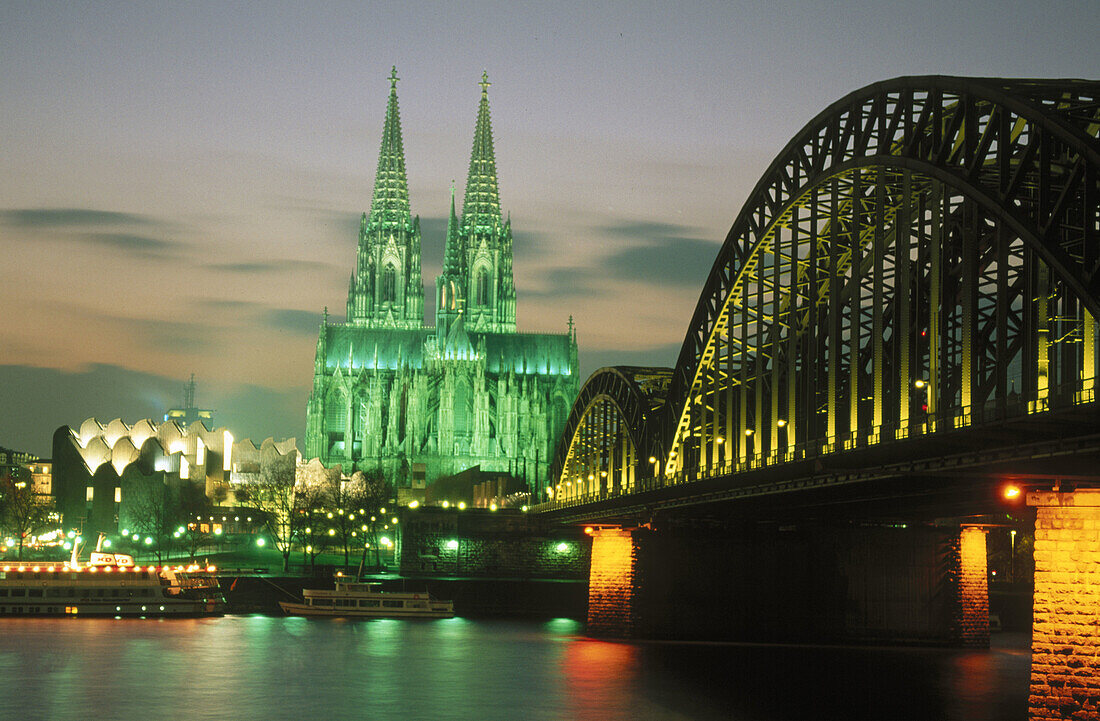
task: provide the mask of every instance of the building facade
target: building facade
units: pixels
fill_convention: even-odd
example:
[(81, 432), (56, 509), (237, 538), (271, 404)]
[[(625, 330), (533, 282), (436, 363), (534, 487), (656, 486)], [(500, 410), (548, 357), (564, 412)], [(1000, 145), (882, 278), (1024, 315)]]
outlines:
[(517, 333), (511, 221), (501, 211), (488, 98), (488, 78), (483, 74), (471, 159), (460, 216), (452, 198), (441, 274), (436, 280), (435, 323), (425, 322), (419, 217), (411, 214), (394, 71), (392, 77), (371, 210), (361, 218), (355, 269), (350, 281), (345, 323), (330, 322), (326, 311), (317, 342), (313, 386), (307, 410), (306, 456), (319, 458), (326, 466), (341, 464), (345, 471), (381, 469), (399, 488), (408, 485), (415, 469), (423, 468), (428, 482), (479, 465), (483, 470), (510, 473), (534, 483), (544, 480), (554, 447), (579, 386), (576, 337), (571, 318), (565, 333)]

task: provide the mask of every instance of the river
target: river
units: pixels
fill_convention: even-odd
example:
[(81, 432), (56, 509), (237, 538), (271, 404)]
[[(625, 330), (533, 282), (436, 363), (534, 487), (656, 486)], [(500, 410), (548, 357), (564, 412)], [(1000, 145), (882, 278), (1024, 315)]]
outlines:
[(751, 644), (619, 643), (585, 639), (582, 624), (566, 618), (547, 621), (464, 619), (429, 621), (342, 621), (252, 615), (190, 620), (58, 619), (0, 619), (0, 674), (6, 690), (0, 697), (0, 719), (238, 720), (347, 719), (530, 721), (567, 719), (768, 721), (814, 719), (1021, 721), (1026, 715), (1029, 654), (1025, 635), (1000, 634), (990, 651), (924, 648), (789, 646)]

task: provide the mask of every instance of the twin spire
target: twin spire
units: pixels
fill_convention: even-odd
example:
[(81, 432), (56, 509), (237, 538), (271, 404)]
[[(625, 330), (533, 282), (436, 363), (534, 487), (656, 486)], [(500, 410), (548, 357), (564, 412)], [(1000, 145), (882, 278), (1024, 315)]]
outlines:
[(394, 66), (389, 78), (391, 86), (383, 132), (369, 223), (370, 227), (406, 227), (411, 223), (408, 187), (396, 86), (399, 79)]
[[(391, 88), (384, 125), (369, 223), (370, 227), (407, 227), (412, 223), (405, 160), (396, 87), (399, 80), (394, 66), (389, 77)], [(485, 71), (479, 84), (482, 89), (462, 213), (462, 227), (466, 232), (499, 227), (502, 221), (492, 132), (487, 92), (490, 85)]]

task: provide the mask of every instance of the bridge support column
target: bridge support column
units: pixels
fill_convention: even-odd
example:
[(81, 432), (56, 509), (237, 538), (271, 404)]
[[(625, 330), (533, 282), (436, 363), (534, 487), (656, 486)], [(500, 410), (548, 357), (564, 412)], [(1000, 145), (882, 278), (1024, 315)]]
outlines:
[(990, 642), (987, 549), (987, 529), (971, 526), (965, 526), (959, 530), (956, 587), (957, 601), (954, 628), (955, 640), (963, 647), (989, 648)]
[(593, 636), (628, 638), (636, 634), (638, 622), (638, 595), (641, 579), (639, 568), (639, 551), (637, 542), (630, 530), (605, 528), (593, 530), (588, 602), (587, 633)]
[(1071, 492), (1030, 492), (1026, 503), (1037, 508), (1034, 551), (1035, 571), (1031, 680), (1028, 717), (1033, 720), (1099, 718), (1100, 714), (1100, 556), (1100, 490), (1090, 489)]

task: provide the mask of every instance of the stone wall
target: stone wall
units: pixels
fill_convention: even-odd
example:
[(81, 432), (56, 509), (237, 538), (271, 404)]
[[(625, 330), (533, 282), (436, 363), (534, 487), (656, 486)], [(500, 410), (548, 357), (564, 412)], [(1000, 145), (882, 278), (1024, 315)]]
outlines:
[(402, 510), (398, 548), (400, 574), (412, 576), (464, 576), (516, 578), (583, 579), (588, 575), (591, 542), (579, 527), (555, 528), (539, 518), (515, 509), (448, 509), (423, 507)]
[(1027, 504), (1037, 507), (1034, 551), (1035, 577), (1031, 680), (1029, 719), (1100, 719), (1100, 551), (1100, 489), (1070, 492), (1033, 492), (1028, 494)]

